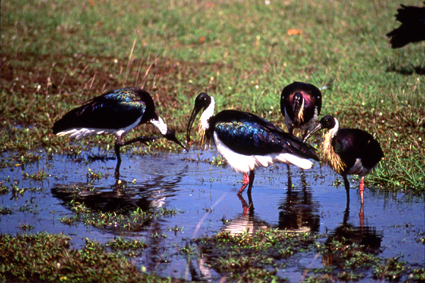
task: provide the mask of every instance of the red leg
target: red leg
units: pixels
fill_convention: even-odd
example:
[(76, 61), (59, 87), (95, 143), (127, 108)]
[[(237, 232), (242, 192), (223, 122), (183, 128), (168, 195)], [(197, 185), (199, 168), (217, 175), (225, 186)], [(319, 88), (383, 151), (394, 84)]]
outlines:
[(255, 176), (254, 171), (250, 171), (250, 173), (249, 175), (245, 173), (244, 174), (244, 179), (241, 187), (237, 194), (240, 195), (242, 194), (248, 184), (249, 184), (248, 191), (248, 193), (250, 193), (252, 188), (252, 186), (254, 179)]
[(243, 178), (244, 176), (244, 179), (242, 183), (242, 187), (240, 189), (237, 194), (240, 195), (242, 194), (246, 187), (249, 183), (249, 175), (244, 173)]
[(364, 176), (362, 176), (361, 179), (359, 187), (361, 202), (362, 205), (364, 202)]

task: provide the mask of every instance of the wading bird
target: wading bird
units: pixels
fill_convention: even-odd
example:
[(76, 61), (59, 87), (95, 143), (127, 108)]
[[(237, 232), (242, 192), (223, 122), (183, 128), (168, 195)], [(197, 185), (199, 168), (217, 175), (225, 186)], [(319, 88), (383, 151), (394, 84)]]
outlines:
[(339, 129), (339, 123), (337, 119), (329, 115), (322, 118), (314, 129), (304, 138), (304, 142), (313, 134), (322, 129), (330, 129), (325, 136), (321, 146), (321, 151), (325, 162), (337, 173), (343, 177), (347, 196), (347, 203), (349, 203), (349, 183), (347, 175), (355, 174), (361, 177), (359, 188), (362, 205), (364, 202), (363, 198), (364, 190), (364, 176), (368, 174), (378, 163), (384, 156), (383, 152), (378, 142), (368, 133), (359, 129)]
[(285, 123), (288, 129), (289, 134), (293, 135), (293, 128), (299, 128), (304, 131), (303, 136), (304, 138), (306, 136), (308, 131), (312, 129), (318, 120), (318, 115), (320, 114), (322, 102), (322, 94), (318, 88), (311, 84), (299, 82), (294, 82), (287, 86), (282, 90), (281, 97), (281, 112), (285, 119)]
[(122, 141), (123, 136), (140, 124), (150, 123), (154, 125), (165, 138), (176, 143), (184, 148), (184, 147), (176, 138), (174, 131), (170, 130), (160, 117), (157, 115), (153, 101), (149, 93), (142, 89), (133, 87), (128, 87), (110, 91), (94, 98), (90, 100), (83, 105), (68, 112), (61, 119), (54, 123), (53, 133), (59, 136), (70, 135), (71, 138), (79, 139), (88, 136), (104, 134), (114, 134), (117, 138), (114, 147), (118, 162), (115, 173), (119, 174), (119, 168), (121, 163), (120, 148), (135, 142), (141, 142), (145, 143), (155, 139), (155, 137), (138, 137), (125, 142)]
[(187, 131), (187, 139), (189, 144), (190, 138), (190, 131), (195, 118), (200, 111), (204, 110), (201, 116), (199, 127), (202, 140), (213, 141), (220, 154), (225, 158), (227, 162), (235, 171), (243, 173), (244, 179), (238, 195), (242, 193), (248, 184), (248, 194), (250, 194), (255, 175), (253, 170), (261, 166), (265, 167), (278, 162), (295, 165), (304, 169), (310, 169), (313, 163), (309, 159), (319, 160), (314, 150), (310, 145), (303, 144), (302, 140), (286, 133), (271, 123), (264, 119), (252, 114), (234, 110), (224, 110), (214, 116), (215, 99), (205, 93), (200, 93), (195, 100), (195, 105), (189, 120)]
[(401, 4), (401, 8), (397, 10), (398, 12), (395, 16), (397, 21), (401, 22), (401, 25), (387, 34), (387, 37), (390, 37), (390, 42), (393, 48), (400, 48), (410, 43), (419, 42), (425, 40), (425, 7), (407, 6)]

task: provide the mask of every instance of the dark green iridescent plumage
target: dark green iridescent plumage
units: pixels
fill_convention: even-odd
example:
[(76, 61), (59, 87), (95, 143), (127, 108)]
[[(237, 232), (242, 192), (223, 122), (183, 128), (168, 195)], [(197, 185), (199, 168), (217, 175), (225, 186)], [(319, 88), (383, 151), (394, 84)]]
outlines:
[(68, 112), (64, 117), (55, 123), (53, 127), (53, 132), (56, 133), (72, 128), (92, 128), (101, 129), (105, 128), (118, 130), (129, 126), (137, 121), (141, 117), (140, 125), (153, 118), (157, 117), (152, 99), (148, 93), (140, 88), (129, 87), (111, 91), (92, 99), (81, 106)]
[(360, 159), (364, 168), (362, 169), (369, 171), (381, 160), (384, 155), (378, 142), (368, 133), (359, 129), (339, 129), (336, 135), (332, 140), (332, 145), (335, 153), (339, 155), (345, 164), (346, 167), (342, 174), (360, 174), (352, 169), (357, 159)]
[(310, 158), (318, 160), (313, 148), (307, 144), (303, 144), (301, 140), (284, 132), (273, 124), (262, 118), (255, 115), (234, 110), (225, 110), (210, 118), (209, 122), (210, 126), (209, 131), (209, 137), (215, 131), (219, 139), (230, 149), (240, 154), (249, 155), (264, 155), (276, 153), (292, 153), (305, 158)]

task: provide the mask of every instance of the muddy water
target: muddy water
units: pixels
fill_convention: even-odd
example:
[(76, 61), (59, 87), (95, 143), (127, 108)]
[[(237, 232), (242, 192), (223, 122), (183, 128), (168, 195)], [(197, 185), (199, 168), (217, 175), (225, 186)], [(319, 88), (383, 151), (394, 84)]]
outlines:
[[(357, 188), (358, 180), (351, 180), (351, 206), (346, 208), (346, 195), (343, 185), (335, 186), (338, 176), (328, 168), (317, 165), (311, 170), (303, 171), (293, 166), (279, 165), (257, 170), (251, 199), (244, 193), (241, 199), (236, 194), (241, 185), (242, 175), (234, 172), (230, 168), (213, 166), (206, 162), (219, 154), (214, 150), (193, 150), (189, 153), (161, 154), (150, 156), (124, 155), (120, 171), (122, 180), (127, 182), (123, 191), (117, 191), (114, 170), (116, 161), (111, 159), (99, 160), (88, 158), (87, 154), (97, 154), (95, 149), (78, 157), (55, 156), (51, 159), (45, 158), (32, 165), (0, 169), (0, 180), (2, 186), (18, 189), (27, 188), (24, 194), (8, 193), (0, 196), (0, 206), (9, 208), (14, 213), (0, 216), (0, 233), (19, 234), (21, 225), (28, 224), (34, 227), (30, 232), (46, 231), (50, 233), (64, 233), (71, 236), (74, 248), (82, 248), (86, 238), (104, 243), (117, 235), (147, 241), (148, 247), (141, 256), (132, 259), (136, 264), (160, 275), (193, 280), (193, 274), (205, 274), (215, 282), (221, 276), (196, 260), (190, 260), (178, 250), (192, 244), (191, 239), (213, 234), (223, 229), (235, 234), (247, 229), (251, 232), (266, 227), (321, 233), (329, 237), (338, 236), (343, 227), (350, 227), (359, 243), (367, 243), (376, 249), (381, 258), (398, 257), (412, 266), (425, 266), (424, 247), (418, 240), (424, 231), (424, 199), (365, 188), (364, 217), (359, 216), (360, 200)], [(71, 199), (82, 202), (91, 209), (97, 211), (132, 211), (139, 207), (144, 210), (155, 207), (179, 210), (176, 215), (161, 218), (150, 222), (138, 232), (128, 232), (111, 228), (105, 229), (92, 228), (80, 223), (70, 226), (61, 223), (59, 219), (64, 216), (72, 216)], [(279, 271), (278, 275), (293, 282), (299, 282), (305, 268), (322, 268), (324, 260), (312, 251), (295, 255), (289, 266)], [(25, 173), (32, 174), (42, 169), (50, 175), (41, 182), (23, 177)], [(87, 186), (89, 182), (93, 190), (72, 196), (65, 190), (77, 186)], [(88, 169), (104, 175), (100, 180), (91, 180), (87, 178)], [(243, 214), (245, 205), (251, 205), (251, 213)], [(365, 277), (363, 281), (370, 281), (371, 277)]]

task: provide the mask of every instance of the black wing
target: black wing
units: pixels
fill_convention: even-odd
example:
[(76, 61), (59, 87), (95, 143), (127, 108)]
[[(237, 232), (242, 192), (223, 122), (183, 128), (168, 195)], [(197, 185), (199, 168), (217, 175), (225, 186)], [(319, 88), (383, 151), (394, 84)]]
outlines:
[(136, 95), (127, 89), (121, 89), (119, 90), (115, 90), (94, 98), (82, 106), (74, 109), (67, 113), (59, 120), (55, 123), (52, 129), (55, 134), (68, 129), (77, 128), (97, 128), (118, 129), (126, 127), (130, 125), (143, 115), (146, 109), (146, 104), (142, 101), (138, 101)]
[(265, 155), (275, 153), (290, 153), (305, 158), (310, 158), (318, 160), (313, 148), (307, 144), (303, 144), (301, 140), (283, 131), (265, 119), (249, 113), (232, 110), (224, 110), (210, 119), (210, 130), (216, 132), (220, 140), (228, 147), (235, 152), (246, 155)]

